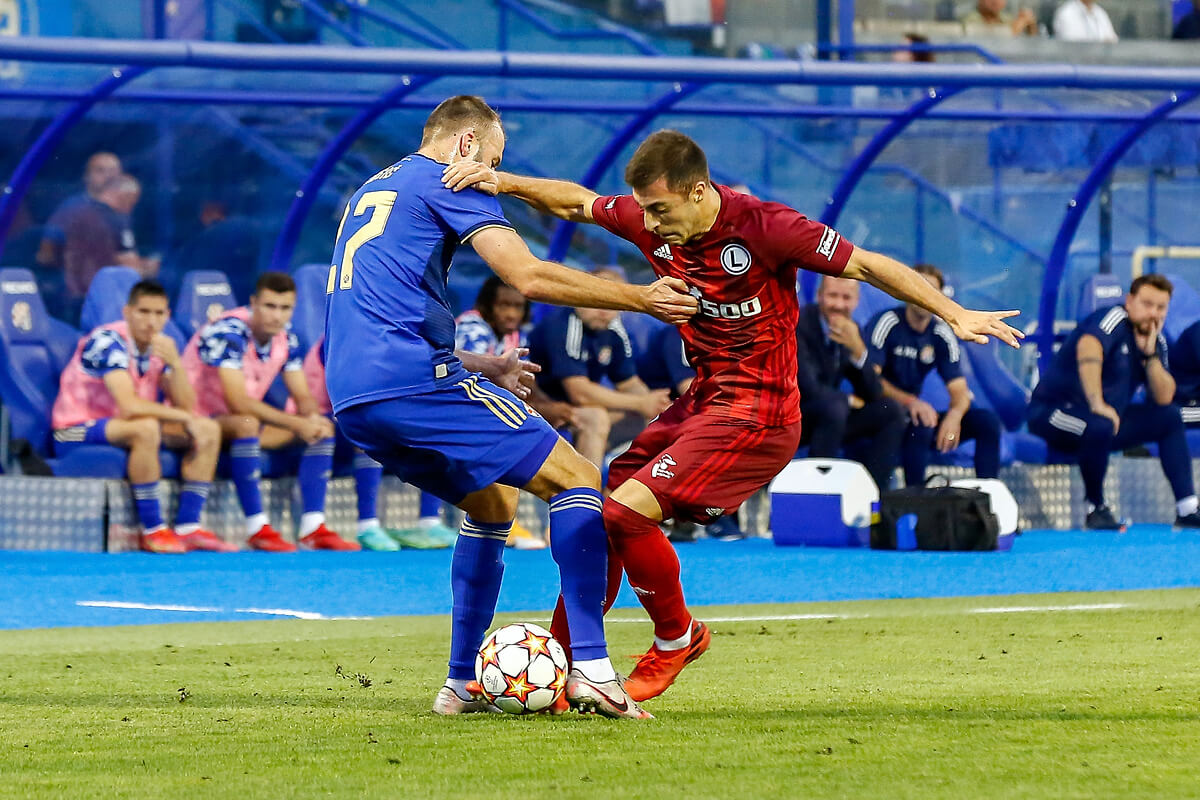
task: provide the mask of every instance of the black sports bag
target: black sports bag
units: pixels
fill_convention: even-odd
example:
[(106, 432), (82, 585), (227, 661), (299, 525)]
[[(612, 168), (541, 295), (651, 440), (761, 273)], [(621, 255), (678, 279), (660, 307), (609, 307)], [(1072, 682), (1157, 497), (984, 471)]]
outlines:
[(941, 551), (984, 551), (997, 549), (999, 524), (996, 515), (992, 512), (989, 495), (979, 490), (948, 486), (933, 486), (927, 485), (884, 492), (881, 496), (879, 520), (871, 529), (871, 547), (877, 549), (897, 549), (897, 522), (907, 514), (916, 515), (915, 534), (917, 549)]

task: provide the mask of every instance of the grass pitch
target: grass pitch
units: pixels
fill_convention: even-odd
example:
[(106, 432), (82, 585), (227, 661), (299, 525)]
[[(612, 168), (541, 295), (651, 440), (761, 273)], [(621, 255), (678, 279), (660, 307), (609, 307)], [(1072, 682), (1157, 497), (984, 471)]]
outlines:
[[(437, 719), (427, 711), (443, 674), (449, 624), (446, 617), (337, 621), (288, 621), (0, 632), (0, 797), (221, 797), (740, 798), (1197, 797), (1200, 789), (1200, 590), (1172, 591), (704, 608), (714, 633), (713, 646), (666, 695), (646, 704), (659, 718), (642, 724), (572, 716), (564, 718), (490, 716)], [(643, 651), (652, 633), (637, 612), (617, 611), (608, 630), (615, 655)], [(979, 608), (1122, 604), (1121, 608), (978, 613)], [(498, 623), (545, 617), (544, 613), (500, 617)], [(835, 618), (770, 619), (784, 615), (825, 615)]]

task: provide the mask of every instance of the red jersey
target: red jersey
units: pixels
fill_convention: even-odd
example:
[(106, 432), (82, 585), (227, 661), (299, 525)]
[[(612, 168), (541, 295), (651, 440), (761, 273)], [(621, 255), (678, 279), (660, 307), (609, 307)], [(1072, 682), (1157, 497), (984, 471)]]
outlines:
[(689, 394), (704, 411), (765, 426), (794, 425), (800, 418), (797, 366), (796, 330), (799, 308), (795, 284), (799, 267), (833, 276), (841, 275), (854, 247), (834, 230), (782, 204), (762, 201), (718, 184), (722, 207), (711, 230), (684, 245), (671, 245), (645, 229), (642, 210), (631, 195), (600, 197), (593, 202), (592, 216), (599, 225), (638, 246), (658, 276), (671, 276), (685, 281), (700, 304), (700, 311), (680, 329), (688, 359), (697, 372)]

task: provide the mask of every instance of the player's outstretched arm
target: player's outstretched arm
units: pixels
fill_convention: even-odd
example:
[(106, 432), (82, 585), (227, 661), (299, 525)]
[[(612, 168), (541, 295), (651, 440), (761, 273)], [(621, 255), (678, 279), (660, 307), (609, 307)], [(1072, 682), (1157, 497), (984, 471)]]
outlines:
[(1018, 310), (998, 311), (978, 311), (964, 308), (929, 284), (922, 276), (903, 264), (883, 255), (856, 246), (841, 276), (867, 282), (900, 300), (921, 306), (943, 319), (960, 339), (985, 344), (990, 336), (995, 337), (1018, 349), (1024, 334), (1002, 320), (1020, 314)]
[(649, 285), (624, 284), (600, 278), (534, 257), (522, 239), (510, 228), (493, 227), (482, 229), (468, 240), (479, 255), (500, 278), (531, 300), (567, 306), (637, 311), (649, 314), (668, 323), (683, 324), (698, 310), (698, 302), (688, 291), (687, 285), (679, 279), (664, 277)]
[(520, 199), (541, 212), (574, 222), (594, 222), (591, 211), (593, 202), (598, 195), (585, 187), (568, 181), (527, 177), (496, 171), (479, 162), (459, 161), (446, 167), (443, 173), (443, 184), (456, 192), (470, 187), (492, 195), (503, 193)]

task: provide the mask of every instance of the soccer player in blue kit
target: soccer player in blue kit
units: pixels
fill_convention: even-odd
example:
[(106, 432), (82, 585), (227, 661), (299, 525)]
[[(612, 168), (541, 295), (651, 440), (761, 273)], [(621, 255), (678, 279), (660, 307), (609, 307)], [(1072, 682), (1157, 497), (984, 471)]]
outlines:
[(608, 659), (602, 621), (607, 551), (599, 473), (524, 402), (537, 367), (519, 359), (518, 350), (499, 358), (454, 351), (455, 320), (446, 298), (447, 274), (456, 246), (468, 243), (504, 281), (532, 300), (566, 305), (640, 311), (678, 325), (691, 317), (698, 305), (681, 280), (666, 277), (646, 286), (619, 284), (535, 258), (505, 218), (496, 198), (480, 192), (454, 192), (442, 185), (443, 168), (462, 159), (497, 167), (503, 155), (505, 135), (496, 112), (478, 97), (460, 96), (443, 101), (426, 120), (420, 149), (370, 178), (349, 200), (338, 234), (327, 286), (325, 357), (328, 389), (337, 422), (349, 439), (401, 479), (466, 511), (452, 560), (453, 621), (448, 680), (435, 699), (434, 713), (454, 714), (494, 710), (466, 687), (474, 677), (474, 658), (493, 617), (502, 577), (504, 545), (516, 513), (519, 488), (550, 503), (551, 552), (559, 568), (574, 658), (564, 694), (571, 707), (612, 717), (649, 718), (627, 694)]

